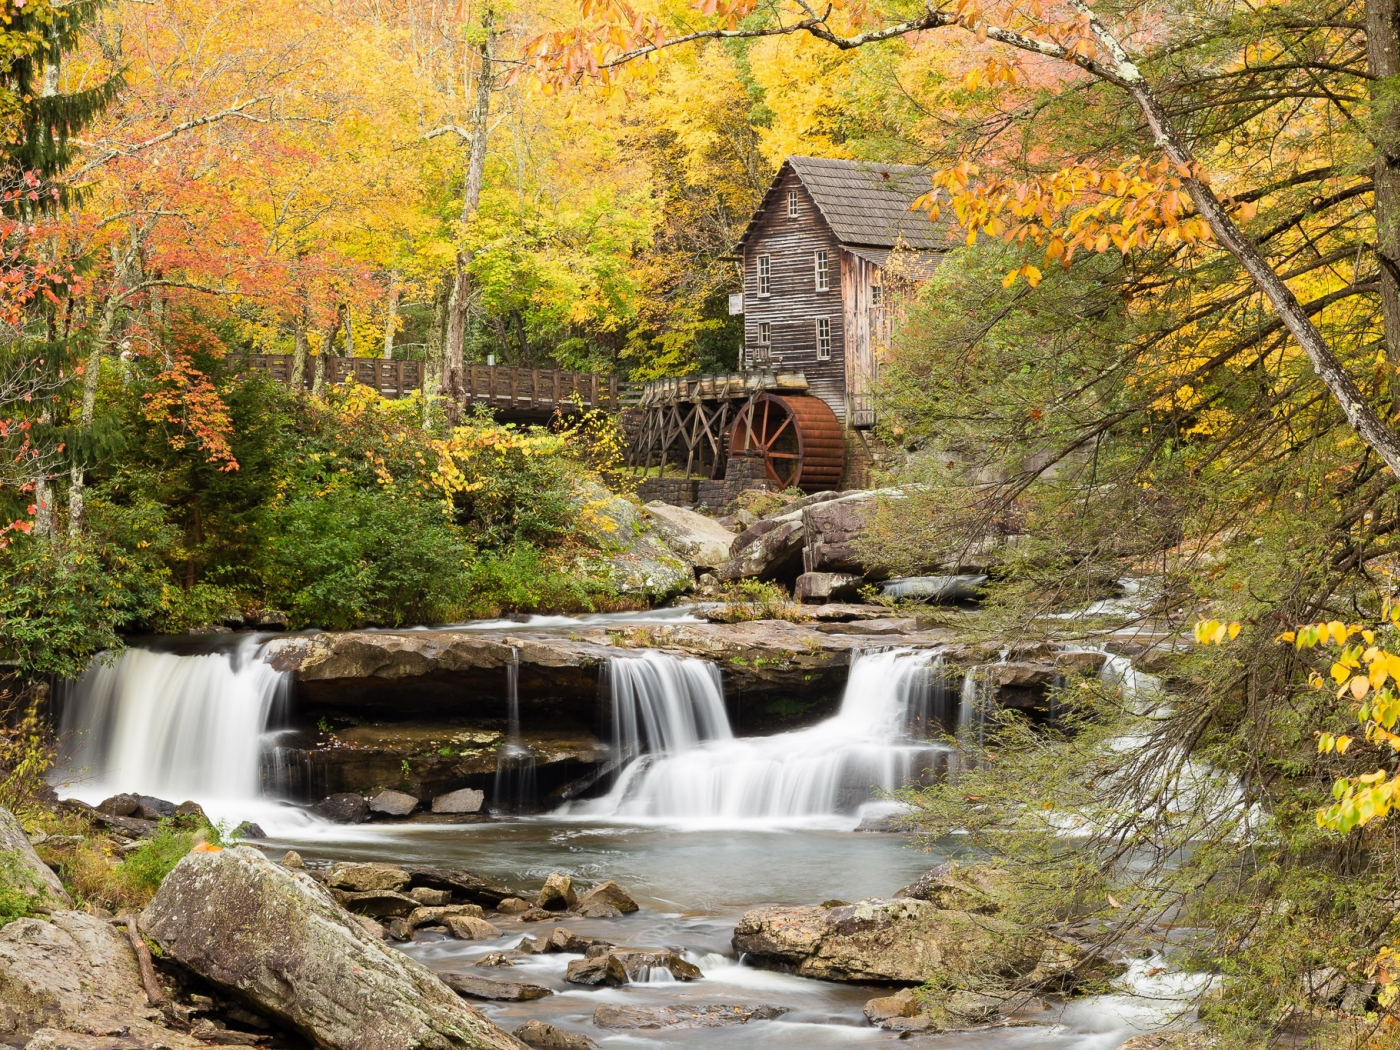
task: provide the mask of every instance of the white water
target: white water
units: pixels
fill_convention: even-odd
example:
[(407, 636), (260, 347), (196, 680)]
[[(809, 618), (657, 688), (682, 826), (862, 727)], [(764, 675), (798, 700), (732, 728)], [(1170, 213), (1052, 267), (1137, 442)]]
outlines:
[[(626, 767), (607, 796), (573, 806), (573, 815), (629, 821), (675, 823), (688, 827), (777, 826), (853, 827), (862, 803), (904, 786), (947, 749), (912, 739), (911, 724), (928, 708), (929, 672), (935, 653), (894, 650), (854, 657), (839, 714), (813, 727), (766, 737), (733, 738), (726, 719), (721, 731), (713, 725), (715, 710), (724, 713), (716, 675), (712, 688), (692, 697), (695, 726), (709, 725), (709, 732), (692, 732), (685, 707), (665, 706), (668, 721), (656, 718), (657, 730), (644, 736), (649, 751)], [(644, 742), (624, 725), (619, 739)]]
[(639, 656), (610, 659), (606, 667), (611, 703), (612, 743), (616, 754), (626, 760), (654, 753), (679, 753), (696, 747), (705, 740), (732, 738), (718, 668), (713, 663), (697, 659), (679, 659), (649, 650)]
[(134, 648), (98, 659), (72, 688), (65, 704), (60, 729), (63, 751), (57, 785), (69, 794), (94, 804), (119, 791), (146, 794), (173, 801), (197, 800), (217, 819), (243, 820), (261, 801), (260, 766), (267, 726), (285, 691), (285, 676), (261, 659), (259, 640), (251, 636), (232, 651), (194, 656)]

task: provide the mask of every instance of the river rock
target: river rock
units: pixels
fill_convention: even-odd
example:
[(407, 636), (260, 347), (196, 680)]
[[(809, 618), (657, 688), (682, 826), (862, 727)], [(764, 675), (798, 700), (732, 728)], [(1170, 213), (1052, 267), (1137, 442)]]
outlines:
[(334, 823), (353, 824), (365, 822), (369, 817), (369, 806), (363, 796), (353, 793), (339, 793), (330, 796), (312, 806), (310, 812), (324, 820)]
[(422, 965), (371, 938), (339, 910), (310, 876), (273, 864), (254, 848), (192, 851), (174, 868), (140, 918), (142, 929), (170, 958), (222, 990), (287, 1024), (326, 1050), (517, 1050), (519, 1043), (463, 1002), (461, 998)]
[(421, 886), (410, 889), (408, 894), (425, 907), (441, 907), (450, 905), (451, 892), (447, 890), (441, 890)]
[(576, 523), (576, 533), (598, 553), (580, 556), (577, 560), (581, 569), (603, 575), (617, 594), (629, 597), (643, 598), (658, 604), (689, 589), (693, 585), (694, 573), (690, 564), (677, 557), (667, 546), (660, 534), (644, 528), (639, 508), (633, 503), (591, 482), (586, 482), (579, 488), (586, 503), (586, 513), (580, 514)]
[(484, 801), (484, 792), (478, 789), (464, 788), (433, 798), (431, 806), (432, 813), (440, 814), (468, 814), (480, 812)]
[(47, 903), (66, 907), (72, 905), (69, 895), (56, 875), (38, 856), (17, 818), (7, 809), (0, 807), (0, 866), (0, 881), (10, 874), (4, 868), (13, 865), (15, 869), (12, 878), (19, 883), (19, 888), (26, 893), (40, 897)]
[(326, 877), (325, 884), (330, 888), (351, 891), (374, 891), (379, 890), (402, 891), (409, 887), (410, 877), (404, 869), (384, 863), (342, 863), (334, 866)]
[(552, 990), (540, 985), (522, 982), (501, 980), (454, 971), (438, 972), (439, 977), (454, 991), (463, 997), (494, 1001), (530, 1001), (546, 997), (553, 994)]
[(449, 932), (454, 938), (462, 940), (487, 940), (502, 936), (501, 930), (483, 918), (467, 915), (456, 915), (448, 917), (444, 920)]
[(800, 511), (760, 521), (743, 532), (734, 539), (729, 560), (716, 571), (721, 581), (755, 577), (764, 579), (793, 578), (802, 571), (802, 554), (805, 536)]
[(573, 888), (572, 879), (568, 874), (553, 873), (548, 876), (537, 898), (536, 906), (551, 911), (561, 911), (570, 909), (579, 901)]
[(132, 817), (143, 820), (155, 821), (176, 816), (176, 807), (174, 803), (151, 796), (124, 793), (107, 798), (97, 806), (98, 811), (113, 817)]
[(597, 1044), (584, 1035), (565, 1031), (547, 1023), (532, 1020), (527, 1022), (514, 1030), (513, 1034), (524, 1043), (535, 1050), (596, 1050)]
[(811, 604), (847, 601), (858, 597), (860, 588), (864, 581), (864, 576), (846, 573), (814, 572), (805, 572), (798, 577), (794, 585), (794, 599), (800, 603)]
[(503, 899), (496, 905), (496, 909), (503, 914), (519, 915), (529, 910), (532, 906), (528, 901), (515, 897), (508, 897)]
[(866, 900), (843, 907), (766, 907), (745, 913), (732, 939), (736, 952), (746, 953), (755, 964), (791, 967), (801, 976), (840, 981), (921, 984), (936, 977), (956, 983), (992, 976), (1016, 977), (1032, 972), (1040, 961), (1045, 944), (998, 917), (946, 910), (918, 899)]
[(418, 907), (412, 910), (404, 921), (410, 931), (426, 925), (445, 924), (450, 917), (466, 917), (483, 919), (483, 912), (480, 906), (469, 904), (433, 906)]
[(627, 983), (647, 981), (653, 969), (666, 969), (674, 979), (681, 981), (695, 980), (703, 976), (699, 968), (683, 959), (676, 953), (666, 950), (615, 948), (605, 948), (595, 953), (591, 950), (586, 958), (569, 962), (565, 979), (572, 983), (595, 986), (619, 986)]
[(699, 569), (716, 569), (729, 559), (734, 534), (713, 519), (692, 511), (654, 500), (644, 506), (654, 533), (676, 555)]
[(934, 604), (973, 600), (979, 597), (988, 578), (985, 574), (963, 574), (959, 575), (946, 575), (903, 577), (887, 581), (879, 586), (883, 597), (898, 600), (911, 600)]
[(231, 833), (231, 838), (239, 840), (256, 839), (262, 839), (266, 837), (264, 829), (257, 823), (245, 820), (236, 826)]
[[(108, 1039), (104, 1047), (166, 1047), (172, 1050), (197, 1050), (201, 1042), (163, 1027), (161, 1013), (148, 1005), (136, 959), (125, 931), (96, 916), (59, 909), (45, 920), (20, 918), (0, 928), (0, 1045), (23, 1046), (28, 1040), (39, 1039), (41, 1044), (60, 1048), (71, 1031)], [(118, 1036), (130, 1041), (115, 1043)]]
[(577, 914), (584, 917), (614, 917), (639, 911), (637, 903), (615, 881), (609, 880), (591, 889), (578, 899), (572, 910)]
[(464, 869), (435, 867), (407, 867), (413, 887), (423, 886), (450, 891), (454, 895), (487, 907), (496, 907), (505, 900), (520, 897), (516, 891)]
[(584, 938), (564, 927), (556, 927), (543, 942), (543, 951), (551, 952), (584, 954), (594, 948), (610, 949), (614, 947), (611, 943), (595, 938)]
[(418, 807), (420, 800), (412, 795), (400, 791), (387, 789), (381, 791), (370, 800), (369, 807), (371, 812), (388, 816), (399, 817), (408, 816)]
[(906, 1032), (938, 1032), (956, 1028), (966, 1028), (993, 1023), (1001, 1015), (1005, 1002), (998, 997), (962, 990), (928, 992), (915, 988), (908, 988), (894, 994), (870, 1000), (865, 1004), (864, 1013), (873, 1025), (890, 1030)]
[(600, 1028), (611, 1029), (709, 1028), (742, 1025), (755, 1020), (770, 1020), (788, 1012), (786, 1008), (764, 1004), (741, 1005), (709, 1004), (635, 1007), (612, 1004), (600, 1004), (594, 1011), (593, 1023)]
[(197, 802), (188, 800), (176, 806), (173, 815), (176, 823), (184, 827), (195, 828), (213, 826), (213, 822)]
[(289, 868), (304, 870), (306, 866), (304, 861), (300, 854), (294, 850), (287, 850), (281, 859), (280, 863)]
[(352, 892), (332, 891), (335, 900), (349, 911), (362, 915), (380, 918), (400, 917), (409, 915), (420, 907), (417, 901), (405, 894), (390, 890), (373, 890)]
[(1014, 886), (1010, 876), (1004, 870), (988, 865), (968, 865), (950, 862), (935, 867), (911, 884), (900, 889), (893, 895), (897, 898), (911, 898), (927, 901), (940, 908), (985, 914), (996, 914), (1001, 912)]

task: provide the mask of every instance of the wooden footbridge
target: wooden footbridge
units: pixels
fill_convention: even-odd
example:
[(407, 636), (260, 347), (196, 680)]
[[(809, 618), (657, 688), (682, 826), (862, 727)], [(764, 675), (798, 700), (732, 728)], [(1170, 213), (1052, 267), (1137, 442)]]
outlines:
[[(466, 408), (485, 404), (503, 419), (546, 419), (556, 412), (566, 414), (594, 409), (617, 411), (621, 406), (617, 377), (556, 370), (469, 364), (465, 370)], [(376, 390), (386, 398), (399, 398), (423, 389), (424, 371), (422, 361), (365, 358), (328, 357), (325, 362), (325, 383), (335, 386), (351, 380)], [(236, 373), (263, 372), (279, 383), (291, 385), (293, 373), (292, 355), (239, 355), (230, 358), (229, 365)], [(310, 357), (301, 384), (305, 390), (314, 387), (316, 357)]]

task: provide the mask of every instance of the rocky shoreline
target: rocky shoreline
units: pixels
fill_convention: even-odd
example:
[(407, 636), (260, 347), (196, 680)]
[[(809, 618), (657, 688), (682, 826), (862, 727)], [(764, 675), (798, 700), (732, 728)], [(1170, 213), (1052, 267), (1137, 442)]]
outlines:
[[(0, 848), (22, 865), (43, 905), (38, 914), (0, 927), (0, 1043), (36, 1050), (124, 1050), (229, 1045), (377, 1050), (532, 1047), (577, 1050), (595, 1045), (588, 1035), (533, 1018), (507, 1032), (478, 1012), (472, 1002), (528, 1003), (554, 995), (550, 987), (512, 977), (513, 968), (545, 954), (567, 961), (564, 981), (580, 989), (621, 988), (661, 973), (682, 984), (704, 977), (697, 959), (673, 947), (632, 943), (624, 937), (577, 934), (567, 923), (637, 915), (639, 904), (613, 880), (581, 887), (567, 874), (553, 873), (535, 890), (506, 885), (463, 869), (364, 861), (309, 865), (293, 850), (274, 861), (256, 846), (199, 844), (176, 864), (139, 915), (113, 916), (77, 908), (8, 813), (0, 809)], [(732, 950), (748, 964), (873, 989), (864, 1011), (871, 1024), (898, 1032), (925, 1033), (1034, 1022), (1048, 1009), (1042, 997), (1072, 995), (1122, 971), (1060, 937), (1025, 928), (1012, 919), (1003, 899), (1011, 888), (996, 869), (944, 864), (887, 898), (799, 907), (758, 907), (745, 913), (732, 934)], [(685, 1001), (663, 1006), (621, 1005), (600, 1000), (591, 1021), (600, 1032), (742, 1025), (782, 1016), (785, 1003)], [(393, 948), (422, 938), (503, 943), (468, 965), (430, 969)]]

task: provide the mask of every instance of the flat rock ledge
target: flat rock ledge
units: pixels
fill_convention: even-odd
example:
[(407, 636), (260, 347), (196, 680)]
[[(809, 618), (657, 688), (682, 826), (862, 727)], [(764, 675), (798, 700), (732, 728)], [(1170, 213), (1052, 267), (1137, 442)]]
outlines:
[(168, 957), (230, 995), (283, 1022), (327, 1050), (519, 1050), (524, 1044), (480, 1015), (428, 969), (370, 936), (365, 928), (339, 908), (326, 890), (305, 873), (276, 865), (249, 847), (195, 850), (180, 861), (140, 917), (141, 929)]

